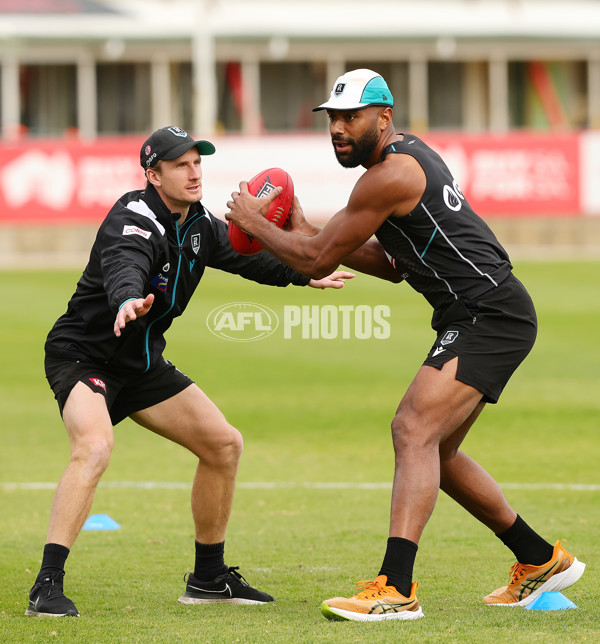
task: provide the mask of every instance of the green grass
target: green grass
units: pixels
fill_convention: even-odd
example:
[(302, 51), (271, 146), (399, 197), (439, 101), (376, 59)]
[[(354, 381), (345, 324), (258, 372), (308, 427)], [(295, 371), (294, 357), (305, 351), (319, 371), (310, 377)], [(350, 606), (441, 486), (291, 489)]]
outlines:
[[(123, 526), (118, 532), (82, 532), (68, 560), (66, 588), (82, 613), (81, 619), (26, 619), (26, 595), (39, 566), (53, 490), (24, 488), (7, 483), (45, 482), (56, 484), (69, 456), (68, 441), (42, 370), (44, 336), (65, 307), (79, 274), (72, 271), (2, 272), (5, 307), (0, 311), (0, 406), (2, 413), (0, 584), (0, 642), (358, 642), (377, 641), (466, 642), (572, 642), (600, 640), (600, 596), (597, 575), (600, 492), (568, 488), (571, 483), (598, 485), (598, 434), (600, 415), (600, 346), (597, 340), (600, 305), (597, 263), (522, 263), (515, 270), (531, 291), (539, 314), (540, 334), (534, 351), (513, 377), (498, 406), (488, 406), (463, 446), (502, 483), (513, 506), (549, 540), (569, 536), (569, 546), (588, 567), (583, 579), (565, 593), (580, 609), (555, 612), (497, 609), (483, 606), (480, 598), (504, 582), (513, 557), (488, 531), (443, 495), (421, 541), (415, 573), (426, 618), (412, 623), (330, 623), (319, 614), (320, 600), (338, 594), (351, 595), (356, 581), (377, 575), (387, 536), (389, 488), (326, 489), (318, 483), (390, 483), (394, 465), (388, 424), (401, 397), (433, 341), (428, 305), (406, 285), (393, 285), (360, 276), (339, 292), (264, 287), (210, 270), (185, 315), (174, 324), (168, 336), (167, 357), (196, 380), (246, 438), (227, 543), (227, 562), (240, 567), (250, 582), (278, 597), (276, 605), (259, 607), (183, 606), (176, 601), (193, 561), (193, 537), (188, 488), (195, 467), (191, 455), (127, 421), (117, 427), (114, 455), (94, 500), (93, 513), (107, 513)], [(219, 305), (240, 300), (269, 306), (281, 318), (285, 304), (388, 304), (391, 308), (391, 337), (386, 340), (284, 340), (281, 327), (265, 341), (236, 343), (218, 339), (206, 329), (207, 314)], [(121, 482), (179, 482), (180, 487), (149, 489), (114, 487)]]

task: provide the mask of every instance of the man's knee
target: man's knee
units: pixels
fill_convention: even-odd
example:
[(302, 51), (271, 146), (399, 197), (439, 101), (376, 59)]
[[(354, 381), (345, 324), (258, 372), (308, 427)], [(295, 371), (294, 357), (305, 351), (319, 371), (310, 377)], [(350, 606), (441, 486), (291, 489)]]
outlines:
[(194, 451), (201, 461), (206, 465), (211, 467), (222, 468), (237, 467), (243, 450), (243, 439), (241, 433), (231, 425), (227, 424), (210, 436), (210, 439), (199, 443)]
[(100, 436), (91, 436), (78, 440), (72, 444), (72, 449), (71, 462), (77, 463), (85, 469), (90, 477), (98, 479), (108, 467), (113, 447), (113, 442), (112, 437)]
[(408, 449), (429, 447), (439, 444), (435, 428), (427, 424), (425, 420), (417, 414), (413, 412), (408, 408), (399, 409), (391, 424), (392, 439), (395, 451), (398, 453)]

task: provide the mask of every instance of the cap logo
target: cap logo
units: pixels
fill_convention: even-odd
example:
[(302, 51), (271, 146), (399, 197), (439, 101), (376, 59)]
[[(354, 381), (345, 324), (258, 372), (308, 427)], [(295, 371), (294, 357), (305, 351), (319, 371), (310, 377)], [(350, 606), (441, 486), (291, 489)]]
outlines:
[(338, 83), (335, 88), (334, 90), (334, 94), (337, 96), (341, 95), (345, 89), (346, 83)]
[(188, 135), (186, 131), (179, 127), (169, 127), (168, 130), (175, 135), (179, 137), (186, 138)]
[(151, 147), (152, 146), (148, 145), (145, 148), (144, 153), (147, 157), (151, 152)]

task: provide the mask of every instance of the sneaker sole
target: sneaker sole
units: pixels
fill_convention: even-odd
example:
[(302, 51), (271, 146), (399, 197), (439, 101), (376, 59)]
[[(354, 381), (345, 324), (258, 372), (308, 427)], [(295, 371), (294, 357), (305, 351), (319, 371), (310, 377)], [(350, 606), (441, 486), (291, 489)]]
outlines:
[(420, 606), (417, 611), (404, 611), (391, 613), (377, 614), (363, 614), (331, 607), (324, 602), (321, 604), (321, 612), (327, 619), (342, 621), (376, 621), (399, 620), (413, 620), (425, 617)]
[(575, 583), (580, 579), (584, 572), (586, 565), (574, 558), (572, 565), (564, 571), (553, 576), (532, 593), (522, 600), (518, 602), (507, 604), (501, 603), (487, 604), (491, 606), (525, 607), (539, 597), (543, 592), (552, 591), (561, 591), (569, 587)]
[(255, 600), (240, 598), (207, 599), (182, 596), (178, 599), (178, 602), (186, 605), (209, 604), (221, 604), (244, 605), (262, 605), (275, 602), (263, 602)]
[(54, 613), (50, 613), (38, 612), (33, 610), (27, 609), (24, 614), (27, 616), (44, 617), (80, 617), (79, 613), (75, 614), (65, 613), (58, 614)]

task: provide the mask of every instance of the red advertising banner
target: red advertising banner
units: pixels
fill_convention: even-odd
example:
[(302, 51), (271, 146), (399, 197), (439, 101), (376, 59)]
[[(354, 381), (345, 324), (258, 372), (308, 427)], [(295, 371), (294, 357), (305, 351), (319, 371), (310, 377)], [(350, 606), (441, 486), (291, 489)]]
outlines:
[[(91, 142), (34, 140), (12, 144), (0, 144), (0, 223), (80, 223), (101, 221), (115, 202), (123, 193), (143, 187), (145, 179), (139, 160), (139, 150), (144, 138), (124, 137)], [(442, 155), (453, 173), (463, 193), (476, 211), (483, 217), (504, 216), (574, 216), (581, 215), (584, 187), (580, 185), (580, 134), (549, 135), (509, 134), (504, 136), (431, 133), (421, 137)], [(216, 214), (221, 214), (227, 199), (240, 180), (251, 176), (265, 167), (280, 165), (292, 173), (300, 200), (307, 213), (329, 217), (345, 203), (357, 177), (353, 171), (342, 170), (335, 161), (327, 133), (289, 136), (271, 136), (260, 139), (231, 136), (214, 139), (218, 153), (205, 165), (206, 179), (205, 193)], [(317, 175), (328, 180), (314, 182)]]
[(510, 134), (503, 136), (465, 136), (432, 134), (426, 137), (426, 142), (439, 152), (451, 169), (463, 193), (476, 212), (483, 216), (569, 216), (581, 214), (579, 146), (580, 134), (548, 135)]
[(83, 223), (87, 221), (101, 221), (120, 195), (143, 186), (145, 181), (144, 174), (139, 162), (139, 150), (144, 138), (117, 138), (99, 140), (89, 143), (74, 141), (31, 141), (13, 144), (0, 144), (0, 222), (11, 223)]

